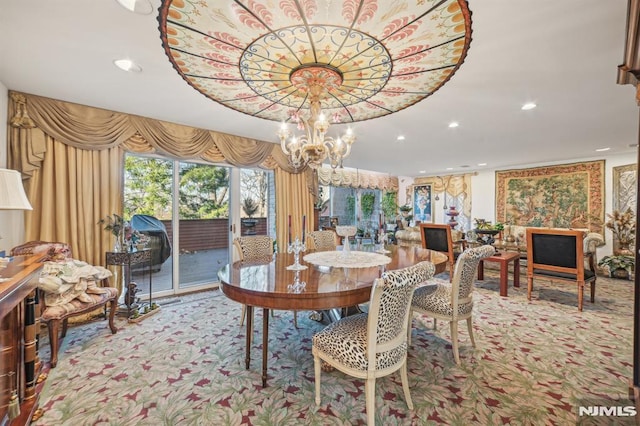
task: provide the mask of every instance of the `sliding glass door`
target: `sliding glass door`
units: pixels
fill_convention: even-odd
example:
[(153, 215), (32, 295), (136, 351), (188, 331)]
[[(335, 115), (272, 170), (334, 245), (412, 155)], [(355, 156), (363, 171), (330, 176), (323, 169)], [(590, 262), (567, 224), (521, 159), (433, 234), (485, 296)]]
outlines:
[[(152, 282), (153, 298), (209, 288), (218, 285), (217, 271), (231, 260), (230, 240), (234, 237), (248, 235), (275, 235), (275, 221), (270, 219), (275, 216), (275, 196), (273, 172), (254, 169), (239, 169), (192, 162), (184, 162), (143, 156), (127, 155), (125, 166), (124, 215), (136, 231), (148, 237), (147, 248), (153, 251)], [(133, 269), (133, 277), (141, 291), (138, 295), (144, 298), (149, 294), (148, 269), (140, 266)]]

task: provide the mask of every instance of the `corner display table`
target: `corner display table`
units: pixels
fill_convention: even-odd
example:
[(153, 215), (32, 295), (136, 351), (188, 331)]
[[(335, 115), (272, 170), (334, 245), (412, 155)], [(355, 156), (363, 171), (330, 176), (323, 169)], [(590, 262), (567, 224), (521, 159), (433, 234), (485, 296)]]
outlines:
[(520, 287), (519, 274), (520, 276), (520, 253), (507, 251), (505, 252), (500, 252), (493, 255), (480, 261), (478, 267), (478, 280), (484, 280), (484, 262), (495, 262), (499, 263), (500, 275), (500, 296), (507, 297), (508, 293), (508, 266), (509, 262), (513, 262), (513, 266), (514, 270), (513, 275), (514, 287)]
[[(7, 267), (0, 269), (0, 425), (23, 425), (28, 424), (40, 416), (37, 406), (39, 395), (46, 375), (40, 373), (42, 364), (38, 355), (39, 321), (40, 313), (37, 287), (39, 276), (39, 271), (42, 267), (40, 254), (31, 256), (16, 256), (9, 262)], [(15, 418), (10, 417), (9, 404), (14, 395), (20, 408), (20, 414)]]
[(148, 248), (140, 250), (136, 250), (124, 252), (106, 252), (105, 257), (105, 262), (106, 266), (114, 265), (122, 267), (124, 280), (123, 287), (123, 292), (125, 295), (125, 304), (127, 308), (127, 318), (131, 318), (131, 308), (136, 305), (135, 300), (135, 294), (138, 290), (132, 287), (131, 274), (132, 276), (131, 268), (134, 264), (148, 264), (149, 284), (149, 296), (148, 305), (152, 306), (152, 251)]

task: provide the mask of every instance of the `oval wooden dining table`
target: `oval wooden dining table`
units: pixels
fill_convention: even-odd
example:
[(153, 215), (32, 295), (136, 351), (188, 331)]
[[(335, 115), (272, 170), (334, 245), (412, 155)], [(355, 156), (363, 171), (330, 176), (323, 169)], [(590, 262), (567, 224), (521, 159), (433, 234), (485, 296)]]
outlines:
[(218, 271), (222, 291), (228, 298), (247, 306), (245, 368), (249, 370), (250, 360), (251, 335), (253, 328), (253, 307), (263, 308), (262, 382), (263, 387), (267, 387), (267, 366), (269, 310), (303, 310), (322, 311), (337, 308), (347, 308), (368, 302), (374, 280), (381, 276), (382, 272), (404, 268), (422, 261), (430, 261), (435, 265), (436, 274), (445, 271), (448, 257), (443, 253), (416, 247), (393, 246), (388, 247), (391, 251), (387, 254), (392, 260), (384, 266), (357, 268), (339, 268), (324, 266), (316, 266), (302, 262), (308, 268), (297, 272), (286, 268), (294, 263), (294, 254), (278, 253), (262, 261), (244, 262), (240, 261), (226, 265)]

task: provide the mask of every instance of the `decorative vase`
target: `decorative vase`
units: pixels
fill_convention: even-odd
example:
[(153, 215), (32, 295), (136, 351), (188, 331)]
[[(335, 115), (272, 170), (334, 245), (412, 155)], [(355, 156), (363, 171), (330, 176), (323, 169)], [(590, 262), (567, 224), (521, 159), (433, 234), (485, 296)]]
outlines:
[(120, 233), (116, 235), (116, 237), (113, 251), (116, 252), (126, 252), (127, 250), (127, 246), (125, 240), (124, 232), (120, 232)]
[(457, 210), (455, 206), (450, 206), (449, 211), (446, 212), (446, 215), (450, 217), (448, 224), (452, 229), (453, 231), (458, 224), (457, 220), (457, 216), (460, 214)]
[(614, 270), (610, 272), (610, 277), (614, 278), (625, 279), (629, 279), (629, 272), (628, 270), (623, 268), (619, 268)]
[(634, 256), (634, 252), (630, 249), (631, 242), (622, 242), (618, 241), (617, 243), (617, 247), (614, 251), (615, 256), (616, 255), (621, 255)]

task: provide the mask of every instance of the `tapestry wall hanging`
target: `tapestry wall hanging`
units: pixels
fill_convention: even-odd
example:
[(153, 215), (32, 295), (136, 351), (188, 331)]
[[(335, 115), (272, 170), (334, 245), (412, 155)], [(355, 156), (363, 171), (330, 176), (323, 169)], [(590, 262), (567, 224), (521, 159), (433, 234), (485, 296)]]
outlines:
[(496, 171), (496, 222), (525, 226), (569, 228), (587, 228), (592, 232), (603, 233), (604, 213), (604, 182), (605, 160), (533, 168), (501, 171)]

